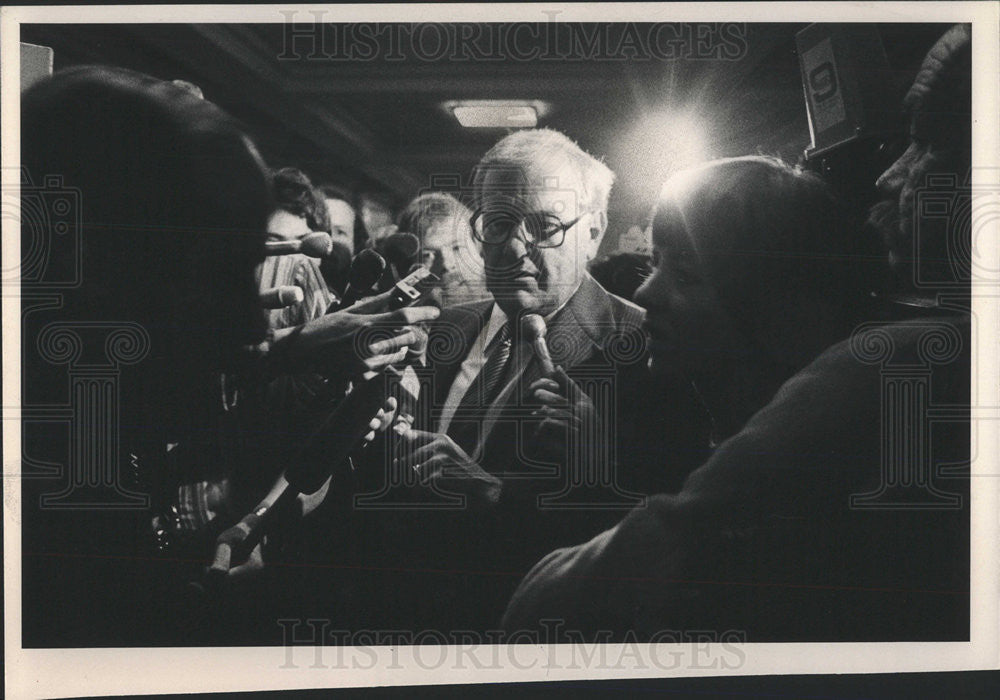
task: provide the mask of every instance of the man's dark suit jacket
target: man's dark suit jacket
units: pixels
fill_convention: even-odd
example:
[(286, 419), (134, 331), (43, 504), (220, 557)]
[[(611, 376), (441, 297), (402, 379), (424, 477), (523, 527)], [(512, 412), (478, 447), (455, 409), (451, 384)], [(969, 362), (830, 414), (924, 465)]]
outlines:
[[(590, 395), (602, 417), (596, 431), (583, 437), (586, 447), (566, 448), (561, 465), (536, 459), (538, 445), (532, 438), (537, 419), (529, 414), (538, 407), (526, 401), (529, 385), (543, 374), (529, 343), (514, 343), (511, 363), (523, 362), (524, 371), (513, 390), (498, 398), (496, 414), (477, 460), (484, 469), (504, 481), (499, 503), (489, 506), (420, 490), (380, 491), (377, 484), (367, 490), (378, 494), (354, 510), (383, 535), (377, 556), (379, 570), (406, 569), (409, 587), (431, 592), (415, 605), (427, 613), (407, 619), (414, 610), (399, 610), (395, 619), (411, 624), (422, 618), (427, 624), (472, 627), (495, 625), (520, 576), (547, 550), (588, 538), (617, 521), (646, 494), (677, 488), (685, 473), (704, 457), (704, 414), (683, 382), (654, 382), (649, 373), (646, 339), (640, 325), (644, 312), (638, 307), (607, 292), (588, 276), (570, 299), (547, 324), (547, 342), (554, 361)], [(427, 365), (421, 374), (421, 398), (415, 408), (415, 428), (434, 432), (449, 391), (474, 342), (488, 323), (493, 300), (446, 308), (431, 327)], [(579, 453), (604, 450), (604, 476), (595, 478), (595, 463)], [(569, 488), (571, 478), (599, 484)]]

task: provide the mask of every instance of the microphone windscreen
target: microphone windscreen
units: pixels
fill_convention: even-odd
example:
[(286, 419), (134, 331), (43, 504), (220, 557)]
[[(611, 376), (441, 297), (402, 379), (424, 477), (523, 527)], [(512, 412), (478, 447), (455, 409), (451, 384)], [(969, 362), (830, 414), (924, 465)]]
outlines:
[(332, 238), (328, 232), (318, 231), (309, 234), (300, 239), (301, 246), (299, 252), (307, 256), (317, 258), (325, 258), (330, 252), (332, 245)]
[(364, 292), (373, 287), (382, 275), (386, 265), (386, 259), (373, 249), (365, 248), (352, 261), (349, 279), (349, 286), (357, 292)]
[(289, 240), (269, 241), (265, 243), (265, 251), (268, 256), (286, 255), (300, 253), (310, 257), (323, 258), (329, 254), (332, 246), (332, 238), (328, 232), (317, 231), (300, 238)]
[(349, 247), (345, 244), (338, 240), (334, 240), (329, 255), (320, 261), (320, 267), (321, 273), (329, 289), (339, 297), (345, 293), (348, 282), (353, 255)]
[(324, 263), (328, 263), (332, 269), (341, 270), (348, 270), (353, 260), (353, 254), (348, 245), (339, 240), (333, 241), (329, 252), (324, 259)]
[(395, 267), (398, 273), (402, 274), (413, 266), (418, 260), (421, 246), (418, 238), (414, 234), (405, 232), (397, 232), (383, 239), (380, 246), (387, 261)]
[(301, 303), (304, 299), (304, 292), (300, 287), (293, 285), (283, 285), (265, 290), (260, 293), (260, 303), (266, 309), (280, 309), (294, 304)]

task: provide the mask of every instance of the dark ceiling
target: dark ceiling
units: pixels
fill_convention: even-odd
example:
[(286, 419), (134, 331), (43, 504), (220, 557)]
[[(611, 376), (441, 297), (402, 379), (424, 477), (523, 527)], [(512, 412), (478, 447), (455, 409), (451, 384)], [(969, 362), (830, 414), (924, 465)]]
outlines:
[[(642, 219), (658, 189), (672, 147), (683, 147), (690, 134), (665, 127), (659, 133), (639, 130), (645, 116), (684, 111), (702, 130), (708, 156), (767, 153), (795, 159), (810, 142), (793, 36), (804, 24), (671, 25), (666, 28), (683, 50), (673, 57), (619, 49), (629, 37), (648, 37), (658, 25), (598, 25), (558, 26), (548, 25), (398, 25), (395, 32), (385, 25), (180, 24), (110, 25), (22, 25), (22, 41), (54, 47), (56, 69), (79, 63), (106, 63), (132, 68), (163, 78), (183, 78), (200, 86), (208, 97), (245, 122), (271, 166), (298, 166), (319, 182), (332, 182), (365, 191), (383, 192), (397, 205), (443, 178), (466, 180), (474, 163), (505, 131), (462, 128), (441, 105), (446, 100), (501, 98), (540, 100), (551, 106), (540, 125), (562, 130), (605, 161), (619, 174), (610, 212), (619, 229)], [(945, 29), (940, 25), (879, 25), (897, 91), (906, 84), (928, 47)], [(706, 37), (702, 56), (694, 34)], [(540, 35), (552, 40), (538, 51)]]

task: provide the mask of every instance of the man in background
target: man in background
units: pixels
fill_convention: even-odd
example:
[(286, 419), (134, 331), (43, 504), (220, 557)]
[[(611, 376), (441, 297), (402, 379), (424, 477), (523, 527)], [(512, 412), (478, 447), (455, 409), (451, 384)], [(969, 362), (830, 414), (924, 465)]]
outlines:
[(330, 289), (339, 296), (343, 294), (347, 285), (351, 262), (354, 255), (366, 243), (367, 235), (358, 236), (361, 230), (349, 193), (335, 185), (325, 184), (317, 187), (325, 202), (332, 243), (331, 251), (321, 262), (321, 271)]
[(414, 234), (420, 241), (420, 261), (441, 279), (442, 306), (450, 306), (462, 303), (482, 300), (489, 297), (479, 247), (472, 237), (470, 225), (471, 211), (452, 195), (439, 192), (430, 192), (419, 196), (409, 203), (399, 215), (398, 224), (399, 231)]

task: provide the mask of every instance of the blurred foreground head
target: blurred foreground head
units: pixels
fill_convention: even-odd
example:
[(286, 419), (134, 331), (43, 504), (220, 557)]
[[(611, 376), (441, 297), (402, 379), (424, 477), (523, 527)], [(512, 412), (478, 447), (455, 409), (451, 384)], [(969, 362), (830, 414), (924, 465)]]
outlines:
[(864, 297), (855, 260), (851, 258), (850, 227), (844, 222), (843, 211), (820, 178), (771, 158), (757, 156), (718, 160), (677, 174), (665, 184), (653, 221), (654, 272), (636, 292), (635, 301), (647, 309), (647, 325), (653, 342), (651, 368), (662, 373), (678, 371), (696, 380), (753, 372), (768, 373), (781, 381), (834, 342), (847, 336), (853, 316)]
[[(971, 26), (960, 24), (949, 29), (931, 48), (902, 104), (909, 124), (910, 147), (878, 178), (877, 186), (884, 200), (872, 208), (868, 224), (877, 231), (888, 249), (890, 261), (903, 285), (933, 290), (941, 284), (968, 278), (972, 244), (967, 212), (961, 201), (963, 191), (967, 189), (971, 158)], [(933, 215), (925, 213), (918, 204), (921, 197), (934, 198), (938, 204)], [(947, 203), (949, 197), (954, 201), (949, 209)]]
[(172, 83), (124, 69), (88, 65), (61, 71), (22, 95), (22, 165), (35, 186), (59, 177), (62, 186), (79, 190), (82, 239), (82, 285), (67, 294), (67, 313), (73, 317), (142, 323), (152, 338), (151, 356), (206, 369), (219, 368), (239, 344), (258, 340), (264, 329), (253, 277), (254, 266), (262, 259), (266, 220), (271, 206), (270, 184), (255, 148), (235, 121), (213, 104)]

